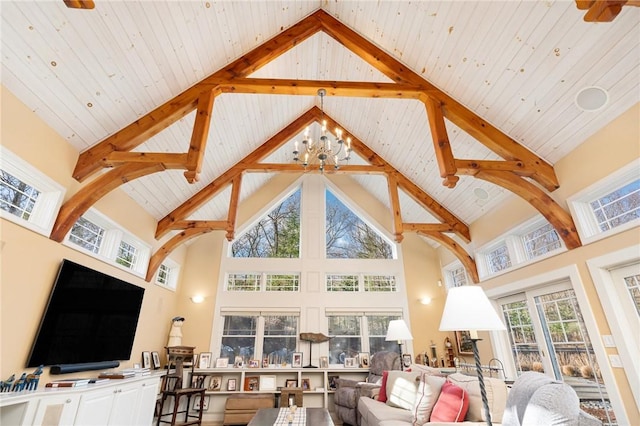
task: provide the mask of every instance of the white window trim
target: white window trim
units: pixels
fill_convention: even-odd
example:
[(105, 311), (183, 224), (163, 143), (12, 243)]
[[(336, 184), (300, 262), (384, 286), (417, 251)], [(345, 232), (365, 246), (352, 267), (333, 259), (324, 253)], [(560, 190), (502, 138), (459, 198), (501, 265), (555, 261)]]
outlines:
[[(71, 229), (67, 234), (63, 242), (64, 245), (98, 259), (140, 277), (144, 278), (149, 265), (149, 261), (151, 252), (151, 246), (138, 239), (130, 232), (94, 208), (90, 208), (81, 216), (101, 227), (105, 230), (102, 243), (97, 254), (91, 251), (70, 241)], [(132, 268), (128, 268), (116, 262), (120, 241), (123, 241), (137, 248), (137, 259)]]
[[(522, 236), (527, 233), (542, 226), (549, 222), (541, 215), (537, 215), (532, 218), (520, 224), (476, 250), (475, 255), (476, 263), (481, 281), (490, 278), (496, 277), (508, 272), (533, 264), (567, 251), (564, 241), (560, 238), (560, 247), (544, 254), (530, 259), (527, 258), (526, 251), (522, 240)], [(490, 272), (487, 259), (487, 254), (497, 248), (502, 244), (506, 244), (509, 254), (511, 262), (511, 266), (495, 273)]]
[(40, 193), (28, 220), (26, 220), (0, 209), (0, 217), (21, 226), (45, 236), (49, 237), (61, 206), (67, 189), (6, 148), (0, 145), (0, 168), (4, 170), (37, 190)]
[(451, 278), (451, 274), (456, 270), (462, 268), (465, 276), (465, 280), (466, 280), (465, 284), (470, 284), (471, 282), (466, 269), (459, 260), (456, 260), (442, 267), (442, 270), (445, 283), (445, 287), (446, 291), (447, 291), (455, 286), (455, 284)]
[(179, 275), (181, 270), (180, 264), (179, 264), (170, 258), (166, 258), (161, 264), (166, 266), (169, 271), (169, 278), (167, 283), (162, 283), (158, 281), (159, 274), (160, 268), (156, 271), (154, 278), (154, 283), (159, 286), (166, 289), (170, 290), (174, 292), (177, 290), (178, 280)]
[(583, 245), (589, 244), (636, 227), (640, 226), (640, 219), (634, 220), (606, 231), (601, 231), (599, 227), (596, 219), (590, 206), (590, 202), (612, 191), (640, 178), (640, 160), (637, 159), (604, 178), (582, 190), (567, 199), (567, 202)]

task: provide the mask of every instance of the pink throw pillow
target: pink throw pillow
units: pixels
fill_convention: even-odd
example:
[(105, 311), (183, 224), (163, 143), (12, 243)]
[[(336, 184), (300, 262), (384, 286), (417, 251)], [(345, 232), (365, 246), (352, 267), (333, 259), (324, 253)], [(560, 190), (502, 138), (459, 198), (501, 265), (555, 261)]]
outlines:
[(381, 387), (378, 396), (378, 401), (381, 402), (385, 403), (387, 400), (386, 387), (388, 376), (388, 371), (383, 371), (383, 373), (381, 381)]
[(460, 422), (464, 421), (468, 409), (469, 403), (468, 395), (464, 389), (449, 382), (446, 382), (442, 387), (440, 394), (431, 414), (430, 422)]

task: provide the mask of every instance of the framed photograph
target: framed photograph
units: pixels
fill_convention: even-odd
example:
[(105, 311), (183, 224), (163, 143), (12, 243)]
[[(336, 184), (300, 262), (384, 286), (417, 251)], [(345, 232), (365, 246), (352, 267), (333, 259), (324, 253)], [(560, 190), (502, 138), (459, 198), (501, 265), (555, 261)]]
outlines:
[(234, 368), (241, 368), (243, 365), (243, 361), (242, 357), (238, 356), (236, 356), (234, 362)]
[(262, 368), (268, 368), (269, 366), (269, 359), (265, 357), (264, 359), (263, 357), (262, 364)]
[(262, 391), (275, 391), (277, 387), (276, 386), (276, 376), (274, 375), (261, 375), (259, 381), (259, 390)]
[(236, 379), (234, 378), (230, 379), (228, 379), (227, 384), (227, 391), (235, 391), (237, 390), (237, 386)]
[(367, 352), (360, 352), (358, 356), (359, 366), (361, 368), (369, 368), (369, 353)]
[(403, 367), (406, 368), (410, 367), (412, 363), (412, 355), (407, 353), (406, 353), (402, 355), (402, 359)]
[(303, 391), (307, 391), (311, 390), (310, 383), (310, 379), (308, 378), (303, 378), (302, 381), (302, 387)]
[(210, 376), (209, 386), (209, 390), (212, 391), (220, 391), (221, 389), (222, 380), (222, 376), (214, 375), (216, 376)]
[(152, 353), (151, 351), (152, 358), (152, 362), (154, 370), (155, 369), (159, 369), (160, 367), (160, 361), (159, 354), (157, 351), (153, 351)]
[(302, 367), (303, 359), (303, 353), (301, 352), (293, 352), (292, 357), (292, 367), (295, 368), (300, 368)]
[(193, 410), (198, 411), (203, 410), (201, 411), (206, 411), (208, 410), (209, 402), (209, 396), (205, 396), (201, 402), (201, 398), (197, 397), (194, 399), (193, 406)]
[(142, 354), (142, 367), (145, 368), (151, 368), (151, 352), (147, 351), (143, 351)]
[(460, 354), (473, 354), (473, 349), (469, 331), (456, 331), (455, 333), (458, 352)]
[(248, 367), (251, 368), (259, 368), (260, 364), (259, 365), (259, 360), (254, 359), (250, 359)]
[(349, 358), (345, 358), (344, 363), (344, 367), (347, 368), (355, 368), (356, 366), (356, 358), (352, 357), (347, 357)]
[(285, 383), (285, 387), (290, 388), (294, 388), (298, 386), (298, 384), (297, 379), (287, 379)]
[(327, 356), (321, 356), (319, 359), (319, 368), (324, 368), (324, 369), (328, 368), (329, 365)]
[(259, 377), (257, 376), (246, 376), (244, 380), (244, 391), (258, 391), (259, 389)]
[(212, 354), (211, 352), (202, 352), (204, 353), (200, 353), (198, 364), (198, 368), (204, 369), (209, 368), (211, 362)]
[(328, 376), (328, 382), (329, 390), (333, 390), (337, 389), (337, 379), (339, 379), (339, 376), (335, 375), (332, 375)]
[(228, 362), (229, 362), (228, 358), (217, 358), (216, 361), (215, 367), (218, 368), (227, 368), (228, 366)]

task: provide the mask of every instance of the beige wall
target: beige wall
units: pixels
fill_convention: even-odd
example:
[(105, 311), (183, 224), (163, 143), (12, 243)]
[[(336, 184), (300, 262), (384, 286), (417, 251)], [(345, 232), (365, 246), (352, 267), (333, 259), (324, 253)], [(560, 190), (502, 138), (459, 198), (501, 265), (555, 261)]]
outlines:
[[(561, 187), (553, 193), (554, 199), (566, 209), (566, 199), (574, 194), (614, 172), (640, 157), (640, 105), (636, 105), (613, 122), (591, 137), (578, 148), (554, 165)], [(482, 286), (489, 290), (573, 265), (577, 267), (585, 291), (601, 334), (610, 334), (610, 329), (594, 286), (592, 278), (586, 265), (586, 261), (626, 247), (637, 246), (640, 255), (640, 236), (637, 228), (578, 248), (482, 282)], [(476, 247), (480, 247), (498, 237), (507, 229), (512, 228), (534, 216), (538, 212), (515, 195), (470, 226), (471, 235)], [(640, 424), (640, 417), (624, 369), (613, 368), (616, 384), (623, 398), (623, 402), (632, 424)], [(607, 355), (617, 353), (616, 348), (606, 348)], [(599, 364), (608, 363), (608, 359), (599, 359)], [(598, 339), (597, 335), (592, 335), (591, 339)]]
[[(141, 351), (158, 351), (162, 354), (166, 344), (171, 318), (176, 314), (176, 296), (174, 292), (146, 282), (143, 279), (7, 221), (0, 218), (0, 263), (0, 296), (1, 304), (0, 317), (1, 345), (0, 378), (5, 378), (14, 373), (18, 375), (25, 371), (26, 361), (61, 261), (65, 258), (95, 269), (144, 288), (145, 294), (131, 360), (122, 362), (122, 366), (130, 367), (135, 362), (140, 362)], [(81, 185), (70, 177), (78, 154), (66, 141), (40, 120), (9, 92), (1, 88), (1, 144), (68, 189), (65, 200), (74, 194)], [(116, 190), (101, 199), (94, 207), (156, 249), (160, 246), (153, 238), (157, 222), (121, 191)], [(171, 255), (178, 262), (183, 262), (185, 248), (180, 248)], [(41, 380), (48, 381), (48, 368)]]

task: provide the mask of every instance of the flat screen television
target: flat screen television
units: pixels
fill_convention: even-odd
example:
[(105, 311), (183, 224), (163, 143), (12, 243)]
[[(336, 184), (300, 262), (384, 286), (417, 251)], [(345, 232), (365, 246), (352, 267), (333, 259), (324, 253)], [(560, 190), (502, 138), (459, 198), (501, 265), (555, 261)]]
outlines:
[(64, 259), (57, 274), (51, 294), (30, 354), (27, 367), (45, 365), (90, 363), (130, 359), (145, 289), (116, 278)]

